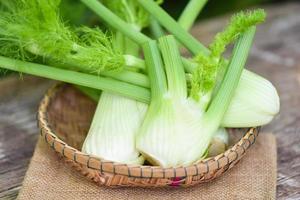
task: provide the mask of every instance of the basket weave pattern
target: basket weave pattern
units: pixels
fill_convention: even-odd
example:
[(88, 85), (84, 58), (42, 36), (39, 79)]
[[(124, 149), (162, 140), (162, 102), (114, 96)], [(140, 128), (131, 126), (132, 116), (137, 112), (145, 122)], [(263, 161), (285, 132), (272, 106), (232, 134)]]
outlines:
[(113, 186), (140, 186), (144, 187), (181, 186), (188, 186), (210, 181), (221, 175), (234, 166), (243, 156), (252, 144), (254, 143), (259, 132), (259, 128), (250, 128), (239, 141), (225, 152), (217, 156), (202, 160), (192, 165), (185, 167), (165, 168), (154, 166), (144, 166), (123, 164), (101, 159), (84, 153), (79, 150), (83, 142), (90, 124), (95, 108), (95, 104), (70, 86), (65, 84), (58, 84), (48, 90), (40, 104), (38, 115), (38, 125), (41, 131), (41, 135), (50, 146), (54, 150), (63, 157), (70, 165), (74, 167), (84, 175), (95, 182), (100, 185)]

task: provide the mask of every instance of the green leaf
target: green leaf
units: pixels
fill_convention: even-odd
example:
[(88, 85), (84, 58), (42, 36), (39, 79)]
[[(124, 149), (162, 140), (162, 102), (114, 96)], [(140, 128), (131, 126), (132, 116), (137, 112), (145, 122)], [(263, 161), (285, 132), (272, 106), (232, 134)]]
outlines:
[(207, 95), (211, 96), (213, 90), (216, 85), (218, 75), (222, 67), (226, 67), (228, 65), (222, 57), (222, 56), (225, 51), (227, 46), (232, 43), (243, 33), (251, 27), (260, 23), (264, 21), (266, 15), (264, 11), (260, 9), (252, 11), (242, 12), (237, 14), (232, 17), (230, 22), (224, 30), (216, 35), (213, 41), (209, 47), (210, 52), (208, 55), (203, 53), (199, 53), (194, 59), (198, 64), (198, 66), (193, 73), (191, 84), (191, 95), (195, 100), (200, 101), (202, 97), (207, 97)]
[(123, 56), (114, 49), (112, 43), (113, 34), (102, 32), (99, 28), (92, 29), (88, 27), (84, 27), (73, 29), (67, 26), (61, 19), (59, 12), (60, 0), (22, 0), (9, 4), (0, 2), (2, 6), (8, 8), (0, 10), (0, 55), (27, 61), (35, 60), (38, 56), (46, 59), (50, 59), (52, 63), (68, 64), (73, 66), (76, 70), (92, 73), (99, 73), (102, 71), (117, 71), (121, 70), (125, 62)]

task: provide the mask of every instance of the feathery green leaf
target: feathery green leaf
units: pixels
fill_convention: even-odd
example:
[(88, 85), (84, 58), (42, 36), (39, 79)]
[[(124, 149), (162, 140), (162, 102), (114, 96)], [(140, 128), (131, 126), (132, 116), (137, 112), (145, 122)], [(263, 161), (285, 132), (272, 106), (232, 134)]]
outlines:
[(202, 97), (206, 97), (204, 98), (207, 103), (209, 102), (206, 96), (211, 96), (211, 92), (215, 86), (217, 80), (217, 76), (221, 67), (226, 66), (226, 62), (222, 57), (222, 55), (225, 51), (227, 46), (231, 43), (235, 41), (239, 36), (251, 27), (260, 23), (264, 21), (266, 14), (263, 9), (253, 10), (255, 11), (241, 12), (237, 14), (232, 17), (230, 22), (224, 30), (216, 35), (213, 41), (209, 47), (210, 53), (208, 56), (202, 53), (198, 54), (194, 59), (198, 64), (198, 66), (193, 73), (191, 81), (191, 90), (190, 94), (195, 100), (200, 101)]
[(51, 59), (51, 62), (73, 65), (75, 69), (79, 67), (79, 70), (91, 73), (99, 73), (102, 71), (116, 71), (122, 69), (125, 62), (121, 54), (113, 49), (112, 40), (112, 34), (103, 32), (99, 29), (92, 29), (87, 27), (83, 27), (75, 29), (70, 28), (64, 23), (59, 14), (59, 10), (60, 0), (21, 0), (23, 1), (14, 0), (8, 3), (4, 0), (0, 0), (2, 8), (0, 11), (0, 52), (1, 55), (28, 61), (32, 61), (38, 56)]

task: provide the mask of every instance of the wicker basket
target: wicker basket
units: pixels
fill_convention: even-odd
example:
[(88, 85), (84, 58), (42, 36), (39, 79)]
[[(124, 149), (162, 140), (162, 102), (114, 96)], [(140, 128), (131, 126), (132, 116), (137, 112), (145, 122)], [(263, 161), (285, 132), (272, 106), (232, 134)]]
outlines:
[[(87, 177), (95, 182), (99, 185), (114, 186), (139, 186), (143, 187), (182, 186), (189, 186), (205, 182), (210, 181), (221, 175), (231, 168), (239, 161), (254, 142), (259, 132), (259, 128), (242, 129), (244, 134), (240, 134), (239, 139), (235, 139), (233, 145), (225, 152), (217, 156), (202, 160), (188, 167), (164, 168), (153, 166), (130, 165), (103, 160), (93, 156), (85, 154), (80, 151), (83, 142), (89, 128), (92, 117), (97, 105), (71, 86), (66, 84), (59, 84), (49, 89), (41, 102), (38, 114), (38, 124), (41, 131), (41, 135), (53, 150), (65, 158), (66, 161)], [(241, 128), (233, 130), (235, 137), (241, 132)]]

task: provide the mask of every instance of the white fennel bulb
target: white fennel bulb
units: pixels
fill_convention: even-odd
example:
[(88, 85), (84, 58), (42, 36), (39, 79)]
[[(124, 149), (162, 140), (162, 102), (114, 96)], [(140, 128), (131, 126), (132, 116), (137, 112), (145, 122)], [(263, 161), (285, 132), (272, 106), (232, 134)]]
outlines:
[(142, 164), (144, 160), (136, 149), (135, 138), (137, 134), (145, 115), (148, 106), (145, 104), (134, 100), (111, 93), (103, 92), (99, 101), (91, 126), (82, 148), (83, 152), (97, 156), (103, 159), (109, 160), (122, 163), (135, 164)]
[[(193, 98), (193, 94), (188, 95), (185, 73), (177, 46), (176, 41), (173, 36), (167, 36), (160, 38), (159, 42), (164, 62), (164, 66), (161, 60), (160, 53), (155, 41), (150, 41), (144, 45), (144, 53), (151, 85), (151, 102), (139, 133), (137, 137), (137, 148), (144, 156), (149, 161), (153, 164), (165, 167), (185, 166), (193, 163), (205, 156), (212, 138), (218, 129), (236, 88), (246, 61), (255, 31), (255, 28), (250, 28), (239, 40), (234, 49), (234, 52), (222, 85), (216, 96), (211, 102), (207, 110), (202, 101), (206, 101), (206, 97), (198, 101)], [(216, 73), (205, 73), (206, 80), (211, 78)], [(199, 92), (196, 89), (192, 92)], [(205, 94), (200, 95), (205, 97)]]
[(275, 87), (273, 86), (271, 82), (264, 78), (249, 71), (244, 70), (234, 96), (224, 117), (222, 121), (222, 127), (246, 127), (261, 126), (269, 123), (278, 113), (280, 109), (280, 102), (278, 94)]

